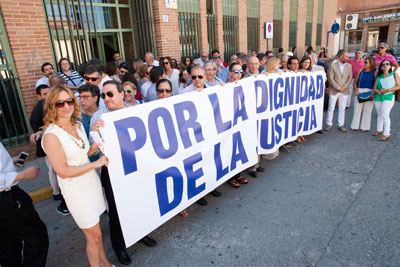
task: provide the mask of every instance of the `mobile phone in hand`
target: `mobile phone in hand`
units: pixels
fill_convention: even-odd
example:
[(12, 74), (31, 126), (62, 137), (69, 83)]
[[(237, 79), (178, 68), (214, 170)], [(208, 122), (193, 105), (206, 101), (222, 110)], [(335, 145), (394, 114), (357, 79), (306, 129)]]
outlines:
[(15, 164), (20, 167), (24, 167), (25, 163), (26, 160), (29, 154), (25, 152), (21, 152), (18, 157), (18, 159), (16, 163)]

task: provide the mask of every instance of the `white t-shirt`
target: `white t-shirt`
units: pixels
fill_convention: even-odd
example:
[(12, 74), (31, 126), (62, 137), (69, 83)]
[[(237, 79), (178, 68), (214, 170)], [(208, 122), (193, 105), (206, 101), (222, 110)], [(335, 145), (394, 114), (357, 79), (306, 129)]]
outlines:
[(174, 69), (170, 78), (166, 74), (166, 79), (167, 79), (171, 82), (173, 91), (173, 95), (175, 95), (179, 94), (179, 89), (178, 91), (179, 85), (179, 70), (175, 69)]

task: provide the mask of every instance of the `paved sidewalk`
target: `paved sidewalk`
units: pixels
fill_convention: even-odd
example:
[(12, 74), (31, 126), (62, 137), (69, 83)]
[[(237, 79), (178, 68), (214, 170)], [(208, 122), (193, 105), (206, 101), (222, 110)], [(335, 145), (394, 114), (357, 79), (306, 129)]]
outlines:
[[(157, 229), (150, 235), (158, 241), (158, 247), (150, 248), (138, 243), (127, 249), (133, 260), (132, 266), (316, 266), (324, 267), (337, 266), (363, 267), (368, 266), (400, 266), (400, 166), (398, 162), (400, 155), (400, 106), (397, 102), (392, 111), (392, 138), (386, 142), (378, 142), (371, 134), (376, 128), (376, 113), (373, 112), (372, 130), (368, 133), (354, 132), (342, 133), (334, 126), (330, 132), (306, 137), (309, 141), (272, 161), (263, 160), (261, 164), (267, 171), (257, 179), (249, 178), (249, 183), (236, 189), (224, 184), (219, 188), (223, 195), (220, 199), (207, 195), (208, 206), (202, 207), (195, 204), (188, 208), (189, 217), (185, 219), (178, 215)], [(85, 238), (70, 216), (63, 217), (55, 212), (58, 202), (49, 199), (36, 204), (36, 208), (48, 227), (50, 242), (48, 266), (88, 266), (85, 250)], [(107, 216), (103, 214), (101, 221), (106, 254), (113, 263), (119, 266), (110, 243)], [(349, 128), (353, 111), (351, 107), (347, 110), (345, 127)]]

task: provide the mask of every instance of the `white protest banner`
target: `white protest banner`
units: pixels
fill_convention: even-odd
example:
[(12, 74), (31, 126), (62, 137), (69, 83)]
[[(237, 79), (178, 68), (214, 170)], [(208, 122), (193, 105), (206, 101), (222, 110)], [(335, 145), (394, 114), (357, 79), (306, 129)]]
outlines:
[(323, 123), (323, 111), (325, 84), (325, 72), (308, 72), (306, 73), (294, 73), (259, 75), (255, 82), (257, 102), (257, 114), (259, 134), (258, 135), (258, 154), (267, 154), (275, 152), (281, 146), (291, 141), (294, 141), (299, 136), (311, 134), (322, 129)]
[(228, 84), (222, 87), (218, 86), (206, 89), (201, 92), (192, 92), (108, 113), (102, 116), (105, 126), (101, 133), (104, 140), (105, 152), (110, 161), (108, 168), (121, 225), (126, 245), (130, 246), (187, 207), (223, 183), (235, 174), (256, 164), (258, 159), (256, 148), (257, 142), (256, 102), (253, 77), (234, 84)]

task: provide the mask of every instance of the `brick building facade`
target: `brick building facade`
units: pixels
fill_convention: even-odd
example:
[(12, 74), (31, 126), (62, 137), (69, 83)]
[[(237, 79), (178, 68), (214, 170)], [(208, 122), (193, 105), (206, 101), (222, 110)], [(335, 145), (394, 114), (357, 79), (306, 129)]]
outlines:
[(397, 0), (383, 0), (379, 1), (367, 0), (358, 1), (338, 0), (337, 18), (341, 23), (340, 41), (339, 46), (352, 52), (357, 48), (361, 48), (367, 52), (371, 52), (378, 47), (379, 42), (385, 42), (392, 48), (396, 54), (400, 54), (400, 2)]
[[(326, 37), (336, 17), (337, 0), (235, 0), (238, 2), (223, 0), (177, 0), (176, 8), (168, 8), (165, 0), (132, 0), (104, 1), (87, 1), (86, 8), (83, 1), (69, 1), (67, 5), (55, 0), (2, 0), (0, 4), (1, 14), (6, 35), (1, 41), (9, 43), (11, 59), (16, 67), (10, 71), (16, 79), (26, 122), (36, 102), (35, 83), (41, 76), (40, 66), (45, 62), (57, 63), (61, 56), (69, 56), (75, 67), (89, 58), (96, 56), (105, 61), (110, 60), (110, 50), (120, 50), (124, 59), (130, 63), (136, 58), (144, 58), (144, 51), (152, 51), (157, 57), (170, 56), (179, 60), (186, 52), (193, 56), (198, 56), (201, 51), (209, 51), (216, 47), (223, 54), (236, 45), (236, 52), (249, 53), (251, 49), (268, 50), (277, 50), (280, 46), (287, 51), (296, 45), (299, 57), (303, 55), (307, 46), (311, 45), (318, 51), (321, 46), (326, 46)], [(274, 39), (264, 39), (264, 22), (274, 22)], [(248, 36), (254, 37), (258, 43), (249, 45)], [(257, 21), (258, 25), (251, 27), (250, 21)], [(22, 142), (11, 142), (10, 145), (20, 145)], [(228, 21), (236, 21), (235, 25), (230, 25)], [(5, 116), (6, 121), (16, 119)], [(2, 143), (7, 143), (2, 135)], [(333, 50), (333, 42), (329, 45)], [(11, 140), (9, 135), (6, 140)]]

